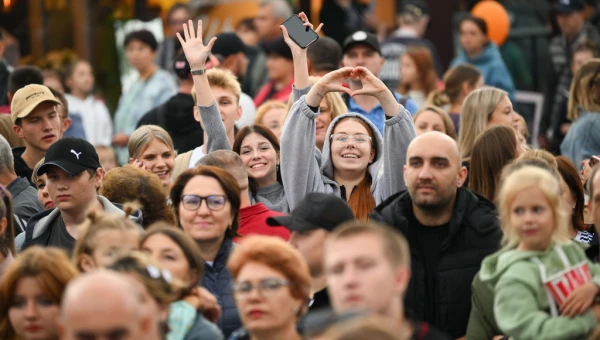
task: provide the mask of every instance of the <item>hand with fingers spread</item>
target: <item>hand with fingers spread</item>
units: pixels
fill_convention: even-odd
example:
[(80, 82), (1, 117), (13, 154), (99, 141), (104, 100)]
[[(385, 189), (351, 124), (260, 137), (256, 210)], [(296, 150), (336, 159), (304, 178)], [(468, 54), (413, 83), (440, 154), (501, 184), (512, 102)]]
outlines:
[(361, 95), (367, 95), (379, 98), (383, 94), (390, 91), (389, 90), (382, 81), (371, 73), (367, 68), (363, 67), (355, 67), (350, 77), (355, 80), (360, 80), (362, 84), (362, 88), (358, 90), (352, 91), (352, 96)]
[(346, 79), (350, 77), (354, 69), (350, 67), (346, 67), (330, 72), (320, 78), (318, 82), (314, 84), (310, 91), (306, 96), (306, 101), (309, 106), (319, 106), (326, 94), (330, 92), (345, 92), (352, 96), (352, 91), (343, 85)]
[(189, 20), (188, 24), (183, 24), (183, 29), (184, 39), (179, 32), (176, 34), (181, 44), (187, 60), (192, 70), (197, 69), (204, 68), (208, 57), (210, 56), (212, 47), (217, 38), (213, 37), (206, 46), (202, 39), (202, 20), (198, 21), (197, 31), (194, 30), (193, 20)]
[(590, 281), (585, 284), (578, 287), (573, 290), (569, 295), (563, 304), (560, 308), (561, 315), (567, 316), (571, 318), (577, 315), (581, 315), (582, 314), (589, 309), (593, 302), (600, 289), (593, 281)]
[[(302, 48), (293, 41), (290, 37), (286, 27), (284, 25), (280, 25), (280, 29), (281, 29), (286, 43), (291, 49), (293, 55), (305, 55), (307, 49)], [(304, 22), (304, 26), (309, 27), (314, 30), (313, 25), (309, 21), (305, 13), (301, 12), (298, 16)], [(319, 33), (322, 27), (323, 27), (323, 23), (321, 23), (314, 32)]]

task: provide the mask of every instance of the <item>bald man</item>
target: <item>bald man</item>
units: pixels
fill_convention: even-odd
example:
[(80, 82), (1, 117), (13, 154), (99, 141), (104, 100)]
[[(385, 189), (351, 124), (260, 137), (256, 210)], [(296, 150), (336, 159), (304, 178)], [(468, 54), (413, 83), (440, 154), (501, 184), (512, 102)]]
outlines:
[(61, 340), (110, 340), (147, 339), (152, 321), (142, 313), (139, 294), (123, 274), (102, 270), (91, 273), (81, 275), (70, 283), (65, 291), (61, 305), (61, 319), (59, 323), (59, 332)]
[(439, 132), (428, 132), (415, 138), (408, 147), (404, 174), (407, 190), (392, 196), (377, 207), (373, 217), (399, 229), (407, 237), (412, 257), (411, 264), (412, 276), (405, 298), (405, 308), (416, 319), (430, 323), (455, 338), (465, 336), (471, 305), (471, 283), (484, 257), (496, 251), (499, 247), (502, 235), (495, 207), (493, 203), (462, 186), (467, 176), (467, 169), (460, 164), (460, 154), (456, 141)]

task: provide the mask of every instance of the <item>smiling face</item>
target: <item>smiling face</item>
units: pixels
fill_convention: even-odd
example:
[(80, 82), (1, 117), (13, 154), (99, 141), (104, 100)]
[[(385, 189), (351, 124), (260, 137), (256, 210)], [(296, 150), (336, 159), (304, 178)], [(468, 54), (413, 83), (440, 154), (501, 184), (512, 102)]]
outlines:
[(45, 209), (51, 209), (55, 207), (54, 203), (50, 197), (46, 184), (47, 180), (46, 174), (43, 175), (39, 176), (36, 182), (37, 183), (35, 183), (38, 189), (38, 199), (42, 205)]
[(279, 163), (279, 156), (268, 139), (257, 133), (251, 133), (242, 140), (240, 151), (240, 156), (246, 168), (249, 177), (254, 178), (260, 187), (277, 183), (277, 166)]
[(142, 251), (148, 253), (152, 259), (156, 262), (163, 268), (169, 271), (173, 278), (188, 285), (193, 285), (197, 282), (198, 278), (195, 274), (191, 272), (190, 266), (181, 247), (170, 238), (165, 235), (157, 233), (148, 237), (147, 237), (141, 246)]
[[(140, 155), (138, 155), (137, 160), (142, 162), (147, 170), (157, 175), (160, 179), (163, 187), (168, 188), (171, 183), (171, 176), (175, 163), (175, 152), (168, 147), (165, 143), (155, 137)], [(134, 159), (130, 159), (130, 164), (136, 161)]]
[(489, 117), (488, 122), (488, 126), (498, 124), (507, 126), (512, 127), (517, 130), (519, 129), (519, 115), (513, 110), (513, 106), (510, 100), (507, 96), (503, 96), (503, 97), (497, 105), (492, 113)]
[(61, 133), (61, 123), (57, 105), (51, 102), (42, 102), (28, 115), (21, 119), (21, 125), (14, 125), (14, 130), (17, 135), (24, 140), (26, 147), (40, 151), (46, 152), (50, 146), (58, 140)]
[(276, 136), (279, 141), (280, 139), (284, 122), (287, 114), (287, 110), (283, 108), (272, 108), (265, 113), (262, 119), (261, 124), (267, 127)]
[(366, 311), (385, 315), (388, 311), (397, 308), (391, 305), (399, 304), (409, 279), (409, 275), (399, 275), (399, 273), (408, 272), (407, 268), (394, 268), (384, 253), (382, 240), (378, 235), (362, 233), (345, 237), (330, 243), (325, 250), (325, 268), (330, 300), (334, 311), (339, 313), (351, 311)]
[[(234, 216), (232, 212), (230, 201), (226, 200), (225, 205), (219, 210), (213, 211), (208, 208), (206, 200), (203, 200), (197, 210), (188, 210), (184, 208), (183, 199), (178, 208), (180, 223), (185, 233), (197, 241), (213, 241), (220, 244), (224, 238), (226, 230), (232, 225)], [(188, 181), (182, 192), (182, 196), (191, 195), (195, 195), (205, 197), (213, 195), (222, 196), (226, 196), (225, 192), (218, 181), (214, 178), (200, 175), (194, 177)]]
[(437, 131), (441, 132), (445, 134), (446, 130), (442, 117), (437, 113), (433, 111), (424, 111), (419, 114), (414, 123), (417, 136), (431, 131)]
[(83, 209), (87, 209), (97, 198), (97, 188), (101, 187), (103, 176), (103, 170), (98, 168), (92, 177), (88, 171), (84, 171), (75, 176), (71, 176), (67, 172), (56, 166), (49, 166), (47, 172), (47, 187), (51, 199), (58, 208), (63, 212), (71, 212), (76, 213)]
[(286, 281), (287, 279), (283, 274), (276, 270), (263, 264), (256, 262), (248, 262), (241, 269), (236, 279), (236, 284), (251, 284), (255, 288), (242, 296), (234, 292), (234, 296), (241, 320), (247, 330), (252, 333), (257, 332), (262, 332), (275, 329), (281, 329), (287, 326), (295, 324), (297, 317), (293, 310), (299, 310), (303, 304), (301, 300), (293, 297), (288, 286), (282, 286), (272, 289), (262, 289), (260, 294), (256, 288), (262, 280), (273, 279), (277, 281)]
[(537, 251), (545, 250), (550, 243), (554, 230), (554, 215), (553, 210), (548, 200), (541, 189), (536, 187), (530, 187), (530, 188), (520, 191), (514, 198), (510, 207), (510, 224), (519, 238), (520, 242), (518, 247), (520, 250)]
[(16, 285), (12, 304), (8, 311), (8, 318), (18, 337), (28, 340), (37, 340), (58, 339), (57, 319), (59, 315), (59, 304), (55, 302), (49, 297), (43, 291), (39, 281), (36, 277), (23, 277), (18, 280)]
[[(336, 171), (341, 171), (364, 172), (367, 168), (375, 159), (375, 150), (372, 145), (376, 141), (369, 135), (369, 131), (364, 125), (352, 118), (347, 118), (339, 121), (333, 129), (332, 138), (330, 142), (331, 148), (331, 155), (333, 166)], [(345, 135), (352, 136), (344, 141), (339, 139), (337, 135)], [(365, 143), (358, 143), (355, 138), (367, 139)]]

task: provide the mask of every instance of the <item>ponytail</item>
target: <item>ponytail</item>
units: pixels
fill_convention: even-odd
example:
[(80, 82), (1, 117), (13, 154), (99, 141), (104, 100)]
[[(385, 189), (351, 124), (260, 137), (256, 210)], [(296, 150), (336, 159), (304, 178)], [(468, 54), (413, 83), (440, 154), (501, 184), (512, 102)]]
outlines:
[(376, 206), (376, 203), (371, 191), (372, 178), (369, 172), (367, 172), (364, 178), (352, 192), (348, 201), (348, 203), (354, 214), (357, 219), (364, 222), (368, 221), (368, 214), (374, 210)]
[(439, 107), (443, 107), (443, 106), (452, 104), (450, 98), (446, 92), (445, 89), (440, 89), (435, 91), (431, 92), (427, 99), (427, 103)]

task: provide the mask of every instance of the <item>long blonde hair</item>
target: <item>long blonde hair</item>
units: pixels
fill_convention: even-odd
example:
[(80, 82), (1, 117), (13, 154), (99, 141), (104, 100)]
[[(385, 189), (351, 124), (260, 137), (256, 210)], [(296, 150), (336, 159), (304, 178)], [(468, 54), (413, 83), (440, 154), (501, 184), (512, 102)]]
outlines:
[(542, 191), (552, 210), (554, 227), (553, 234), (553, 240), (568, 239), (568, 222), (569, 216), (566, 211), (562, 206), (561, 188), (559, 180), (548, 171), (535, 166), (525, 166), (503, 177), (502, 184), (497, 197), (497, 203), (500, 215), (501, 225), (504, 235), (502, 245), (514, 246), (520, 242), (519, 236), (510, 224), (510, 216), (512, 203), (517, 195), (524, 190), (532, 188), (537, 188)]
[(581, 111), (600, 112), (600, 59), (593, 59), (581, 67), (574, 75), (570, 91), (570, 95), (568, 103), (568, 117), (570, 120), (574, 120), (578, 118)]
[(485, 86), (470, 93), (466, 98), (463, 104), (460, 116), (459, 147), (462, 153), (462, 161), (470, 161), (472, 150), (476, 139), (486, 128), (489, 120), (494, 110), (498, 104), (504, 97), (508, 95), (505, 91), (492, 87)]
[[(341, 95), (337, 92), (330, 92), (325, 95), (324, 99), (327, 101), (330, 111), (330, 118), (332, 122), (336, 117), (349, 111), (347, 106), (344, 100)], [(294, 102), (291, 95), (287, 103), (287, 110), (286, 119)], [(310, 76), (308, 81), (313, 85), (319, 81), (320, 77)]]

